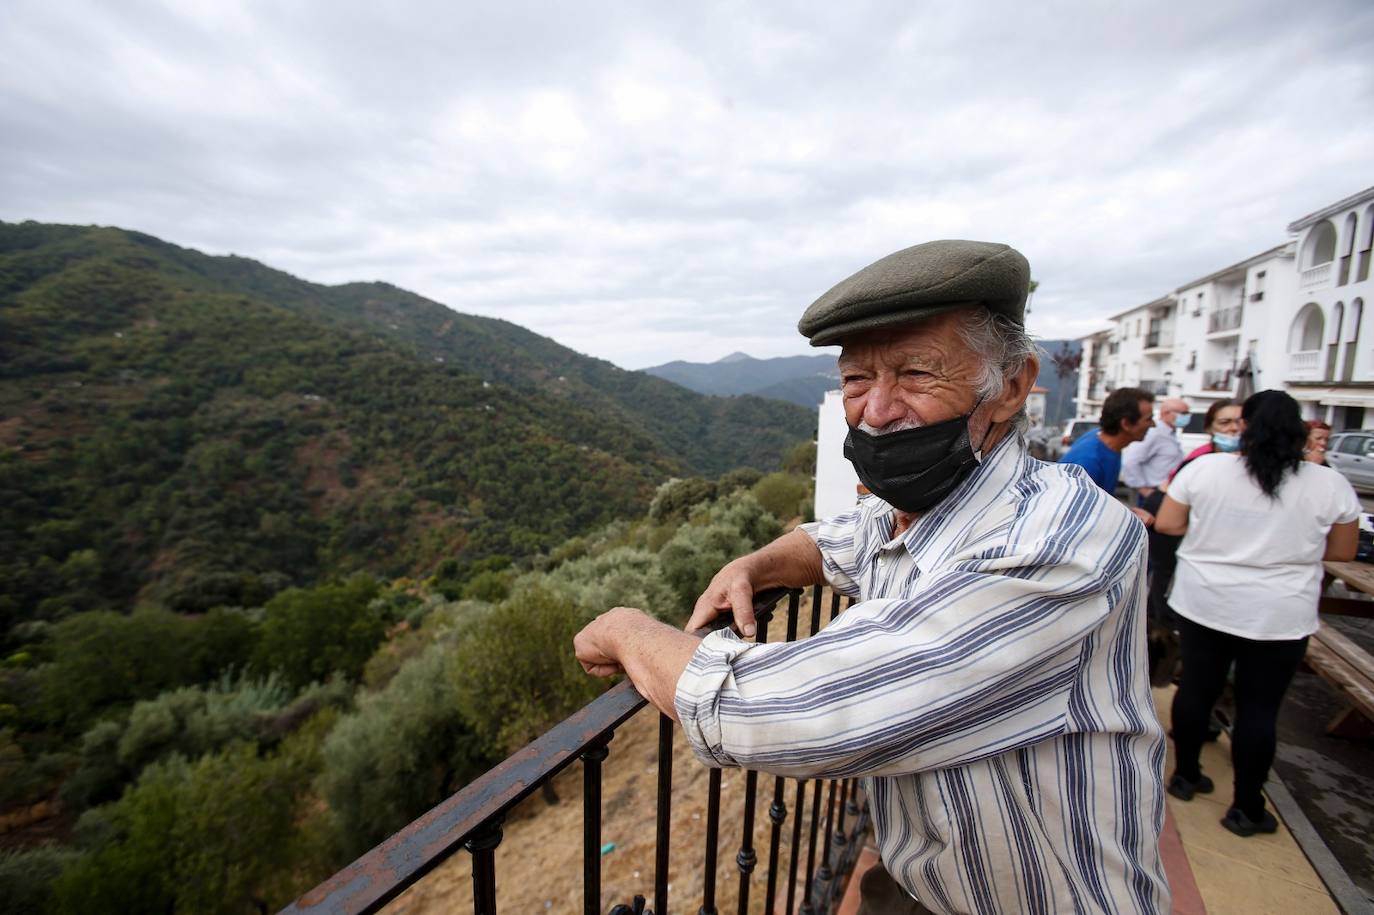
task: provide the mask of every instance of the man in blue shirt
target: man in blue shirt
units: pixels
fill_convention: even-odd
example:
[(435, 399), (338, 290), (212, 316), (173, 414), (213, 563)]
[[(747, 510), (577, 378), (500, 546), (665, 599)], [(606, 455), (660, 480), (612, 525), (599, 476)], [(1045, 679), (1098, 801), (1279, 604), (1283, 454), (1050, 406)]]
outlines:
[(1084, 468), (1093, 481), (1109, 493), (1114, 493), (1121, 468), (1121, 453), (1129, 444), (1143, 440), (1153, 424), (1153, 396), (1146, 391), (1136, 388), (1120, 388), (1109, 394), (1103, 404), (1099, 429), (1081, 436), (1060, 459), (1060, 463), (1075, 464)]

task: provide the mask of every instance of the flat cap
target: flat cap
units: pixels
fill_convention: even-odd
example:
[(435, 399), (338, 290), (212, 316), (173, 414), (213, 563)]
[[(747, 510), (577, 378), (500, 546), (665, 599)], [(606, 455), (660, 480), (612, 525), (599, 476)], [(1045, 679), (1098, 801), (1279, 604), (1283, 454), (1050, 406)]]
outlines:
[(938, 240), (917, 245), (892, 253), (843, 280), (810, 305), (797, 325), (813, 346), (831, 345), (854, 333), (903, 324), (962, 307), (980, 306), (1023, 325), (1030, 278), (1027, 258), (1006, 244), (959, 240)]

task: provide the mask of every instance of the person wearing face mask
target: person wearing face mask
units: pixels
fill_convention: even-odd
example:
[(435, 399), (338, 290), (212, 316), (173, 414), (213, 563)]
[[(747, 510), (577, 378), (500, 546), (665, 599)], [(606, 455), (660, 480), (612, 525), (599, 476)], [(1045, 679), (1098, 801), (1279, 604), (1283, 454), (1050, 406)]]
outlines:
[[(1177, 665), (1178, 645), (1176, 616), (1166, 600), (1176, 567), (1176, 553), (1182, 538), (1161, 532), (1152, 527), (1149, 536), (1150, 580), (1147, 606), (1150, 629), (1149, 651), (1152, 682), (1157, 686), (1164, 686), (1172, 682)], [(1142, 507), (1153, 515), (1158, 513), (1169, 484), (1182, 468), (1206, 453), (1233, 453), (1239, 449), (1241, 404), (1235, 400), (1223, 399), (1210, 404), (1204, 418), (1204, 432), (1210, 435), (1210, 440), (1189, 453), (1161, 487), (1143, 500)]]
[(1212, 709), (1234, 667), (1235, 720), (1231, 737), (1235, 794), (1221, 825), (1240, 836), (1274, 832), (1279, 824), (1266, 809), (1262, 791), (1276, 748), (1276, 719), (1285, 691), (1304, 656), (1308, 637), (1317, 630), (1323, 559), (1348, 561), (1356, 554), (1360, 504), (1350, 484), (1337, 471), (1302, 460), (1308, 433), (1296, 401), (1283, 391), (1269, 390), (1250, 396), (1242, 406), (1241, 447), (1238, 453), (1205, 455), (1184, 468), (1171, 484), (1156, 521), (1159, 531), (1183, 537), (1170, 602), (1179, 619), (1182, 648), (1182, 678), (1171, 709), (1177, 766), (1167, 791), (1183, 801), (1214, 790), (1213, 781), (1200, 770), (1200, 751)]
[(1191, 417), (1187, 403), (1179, 398), (1167, 398), (1160, 403), (1156, 422), (1141, 442), (1126, 449), (1122, 456), (1123, 480), (1130, 487), (1136, 490), (1140, 505), (1144, 508), (1144, 503), (1182, 462), (1184, 455), (1176, 434), (1188, 425)]
[[(798, 328), (815, 346), (838, 345), (844, 407), (850, 429), (845, 452), (870, 493), (843, 515), (805, 525), (722, 567), (698, 601), (684, 632), (631, 608), (610, 609), (576, 635), (575, 655), (591, 675), (624, 672), (651, 703), (679, 723), (694, 753), (705, 763), (798, 778), (860, 777), (871, 806), (882, 862), (860, 880), (863, 915), (994, 911), (1170, 911), (1170, 897), (1158, 849), (1163, 816), (1163, 740), (1144, 665), (1145, 528), (1079, 467), (1038, 462), (1027, 452), (1025, 404), (1038, 370), (1038, 352), (1023, 328), (1030, 265), (1006, 244), (940, 240), (897, 251), (839, 283), (806, 309)], [(827, 584), (856, 602), (821, 631), (799, 642), (755, 644), (751, 596), (770, 587)], [(731, 616), (735, 628), (704, 632), (722, 616)]]

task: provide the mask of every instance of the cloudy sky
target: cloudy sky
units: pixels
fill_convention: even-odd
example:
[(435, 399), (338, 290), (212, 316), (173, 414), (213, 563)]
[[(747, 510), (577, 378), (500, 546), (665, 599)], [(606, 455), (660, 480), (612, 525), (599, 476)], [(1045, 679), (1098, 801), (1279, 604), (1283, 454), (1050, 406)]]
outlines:
[(247, 255), (317, 282), (383, 279), (468, 312), (503, 317), (631, 369), (678, 358), (709, 361), (739, 349), (763, 357), (808, 351), (794, 324), (808, 302), (862, 265), (901, 247), (940, 236), (1009, 241), (1028, 255), (1041, 286), (1032, 306), (1031, 330), (1047, 338), (1085, 334), (1108, 315), (1285, 240), (1287, 222), (1374, 183), (1374, 2), (1333, 0), (1158, 3), (640, 3), (310, 2), (6, 0), (0, 7), (0, 219), (122, 225), (208, 252)]

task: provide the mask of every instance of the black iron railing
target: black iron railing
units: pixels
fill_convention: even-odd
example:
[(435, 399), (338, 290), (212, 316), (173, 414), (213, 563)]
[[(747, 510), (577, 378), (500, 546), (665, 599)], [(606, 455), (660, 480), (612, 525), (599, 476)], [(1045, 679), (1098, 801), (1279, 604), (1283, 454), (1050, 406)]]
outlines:
[[(623, 681), (293, 903), (285, 913), (375, 913), (463, 847), (471, 854), (474, 913), (492, 915), (497, 911), (495, 850), (501, 842), (503, 818), (518, 804), (579, 758), (583, 766), (583, 894), (585, 915), (601, 915), (601, 774), (615, 730), (648, 704), (628, 681)], [(796, 780), (784, 913), (806, 915), (830, 912), (855, 861), (869, 822), (866, 801), (861, 802), (857, 780)], [(642, 896), (613, 907), (610, 915), (669, 912), (668, 879), (674, 722), (659, 715), (655, 866), (652, 910)], [(759, 862), (754, 841), (758, 772), (746, 771), (740, 846), (735, 859), (739, 874), (738, 913), (748, 912), (753, 872)], [(716, 915), (717, 862), (720, 822), (721, 772), (709, 771), (703, 893), (697, 915)], [(785, 803), (787, 778), (775, 777), (768, 815), (770, 823), (764, 913), (774, 914), (781, 871), (781, 838), (789, 813)], [(756, 596), (757, 641), (766, 642), (777, 603), (787, 598), (786, 641), (797, 638), (802, 591), (779, 589)], [(811, 790), (809, 836), (799, 909), (797, 895), (808, 786)], [(810, 633), (821, 629), (823, 591), (812, 589)], [(830, 620), (840, 612), (840, 595), (830, 594)], [(678, 903), (673, 911), (688, 911), (692, 906)]]

